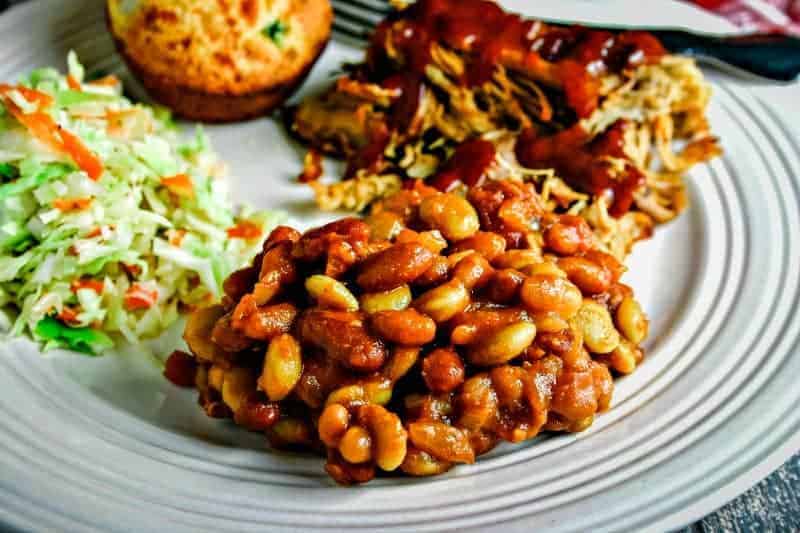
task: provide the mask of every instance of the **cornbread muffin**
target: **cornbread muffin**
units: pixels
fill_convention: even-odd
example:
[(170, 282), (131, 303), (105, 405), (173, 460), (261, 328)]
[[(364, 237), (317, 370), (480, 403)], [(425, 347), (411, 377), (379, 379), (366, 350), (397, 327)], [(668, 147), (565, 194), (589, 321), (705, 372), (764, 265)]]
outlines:
[(328, 42), (333, 14), (328, 0), (107, 0), (107, 14), (110, 29), (119, 50), (154, 99), (171, 108), (176, 114), (191, 119), (209, 121), (232, 121), (260, 115), (279, 105), (305, 77)]

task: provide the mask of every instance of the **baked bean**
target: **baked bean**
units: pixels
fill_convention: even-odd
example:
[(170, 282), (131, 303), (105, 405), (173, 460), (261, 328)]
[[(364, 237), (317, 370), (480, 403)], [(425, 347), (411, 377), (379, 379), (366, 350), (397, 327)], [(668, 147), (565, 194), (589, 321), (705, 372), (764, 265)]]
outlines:
[(370, 403), (370, 404), (385, 405), (391, 400), (392, 388), (392, 382), (387, 379), (376, 379), (343, 386), (331, 392), (326, 401), (326, 405), (337, 403), (345, 405), (352, 405)]
[(450, 262), (447, 257), (441, 256), (437, 256), (430, 268), (426, 271), (414, 281), (415, 286), (425, 287), (442, 284), (446, 281), (449, 275), (450, 267)]
[(398, 234), (395, 242), (400, 244), (405, 243), (418, 243), (422, 245), (433, 253), (438, 254), (447, 247), (448, 243), (439, 231), (435, 230), (423, 232), (418, 232), (408, 229), (404, 229)]
[(492, 369), (490, 376), (501, 412), (494, 430), (502, 439), (512, 442), (520, 442), (536, 435), (547, 420), (547, 399), (542, 395), (541, 386), (542, 381), (547, 381), (548, 376), (543, 379), (538, 376), (534, 379), (534, 375), (521, 367), (506, 365)]
[(460, 280), (455, 279), (445, 284), (430, 290), (426, 292), (416, 299), (413, 304), (415, 308), (431, 317), (438, 323), (445, 322), (466, 308), (470, 302), (470, 295), (466, 288)]
[(506, 242), (504, 238), (496, 233), (488, 232), (478, 232), (473, 236), (455, 243), (450, 248), (450, 253), (457, 253), (469, 250), (474, 250), (491, 262), (506, 250)]
[(460, 391), (457, 399), (460, 415), (457, 425), (468, 430), (478, 430), (486, 426), (497, 413), (497, 400), (489, 374), (481, 373), (466, 380)]
[(292, 243), (296, 242), (301, 238), (301, 234), (296, 229), (283, 225), (279, 225), (272, 230), (263, 245), (263, 250), (266, 251), (273, 247), (277, 243), (285, 241), (292, 242)]
[(325, 465), (325, 470), (334, 481), (341, 485), (347, 486), (358, 483), (366, 483), (375, 477), (375, 467), (371, 462), (355, 464), (350, 463), (345, 460), (337, 450), (328, 450), (328, 459)]
[(552, 312), (566, 318), (573, 316), (581, 306), (582, 296), (580, 290), (571, 282), (562, 278), (550, 275), (535, 275), (530, 277), (524, 282), (520, 292), (521, 301), (531, 312)]
[(360, 424), (368, 430), (373, 440), (373, 453), (375, 462), (383, 471), (393, 471), (401, 465), (405, 457), (407, 448), (407, 434), (398, 416), (382, 407), (377, 405), (364, 405), (358, 408), (358, 419)]
[(597, 250), (589, 250), (584, 253), (585, 258), (599, 265), (611, 273), (612, 283), (617, 283), (622, 275), (626, 272), (627, 269), (617, 258), (610, 254)]
[(365, 261), (357, 278), (357, 282), (362, 289), (369, 292), (386, 291), (414, 281), (418, 277), (432, 266), (435, 255), (419, 243), (404, 243), (394, 245), (387, 249), (372, 256)]
[(463, 383), (465, 378), (465, 367), (459, 355), (452, 348), (438, 348), (430, 353), (423, 359), (422, 368), (422, 376), (427, 386), (432, 392), (439, 393), (445, 393), (453, 391)]
[(622, 339), (620, 343), (611, 353), (604, 356), (599, 360), (605, 363), (612, 369), (622, 374), (630, 374), (635, 370), (641, 358), (641, 350), (626, 339)]
[(605, 293), (597, 295), (593, 295), (592, 298), (606, 306), (610, 312), (614, 313), (621, 303), (626, 297), (633, 297), (633, 291), (631, 287), (621, 283), (614, 283)]
[(611, 353), (620, 343), (620, 333), (615, 329), (614, 324), (608, 311), (605, 307), (592, 300), (585, 299), (578, 312), (571, 320), (572, 326), (580, 332), (589, 351), (599, 354)]
[(536, 335), (536, 327), (528, 322), (518, 322), (518, 323), (506, 326), (488, 337), (471, 346), (467, 352), (467, 357), (470, 363), (480, 366), (490, 366), (504, 363), (523, 353), (533, 341)]
[(240, 332), (233, 328), (232, 321), (232, 313), (227, 313), (216, 321), (211, 332), (211, 339), (216, 345), (225, 351), (231, 353), (239, 352), (247, 349), (254, 343), (253, 339), (242, 335)]
[(488, 283), (493, 274), (494, 270), (486, 259), (478, 253), (472, 253), (458, 262), (455, 266), (453, 272), (453, 278), (461, 281), (467, 289), (474, 290), (480, 290)]
[(225, 309), (220, 305), (214, 305), (209, 307), (197, 309), (187, 317), (186, 325), (184, 330), (183, 337), (192, 353), (199, 359), (204, 361), (213, 362), (222, 359), (229, 359), (231, 355), (212, 341), (211, 335), (216, 322), (226, 313)]
[(301, 376), (303, 368), (300, 344), (289, 334), (283, 334), (271, 340), (267, 349), (262, 373), (258, 381), (258, 387), (265, 392), (270, 400), (279, 401), (285, 398), (294, 388)]
[(528, 266), (522, 269), (523, 273), (529, 276), (546, 275), (562, 278), (568, 278), (567, 273), (563, 270), (554, 262), (549, 261), (543, 258), (543, 262), (536, 263)]
[(593, 238), (593, 233), (587, 222), (581, 217), (563, 215), (559, 217), (559, 221), (551, 225), (543, 234), (545, 247), (560, 255), (574, 255), (580, 252), (588, 250), (591, 246)]
[(392, 240), (397, 236), (404, 227), (404, 222), (402, 217), (395, 213), (388, 211), (380, 211), (369, 215), (365, 220), (371, 231), (371, 239), (378, 242)]
[(337, 361), (324, 357), (304, 357), (302, 374), (294, 389), (294, 393), (300, 400), (313, 409), (320, 408), (331, 391), (343, 383), (348, 376), (344, 368), (339, 365)]
[(465, 251), (452, 254), (446, 257), (448, 264), (448, 269), (453, 269), (460, 261), (469, 256), (476, 253), (472, 250), (465, 250)]
[(381, 311), (406, 309), (410, 305), (412, 298), (411, 291), (408, 285), (402, 285), (394, 289), (387, 291), (368, 293), (363, 294), (360, 299), (360, 305), (363, 311), (369, 314), (375, 313)]
[(196, 384), (197, 364), (197, 360), (187, 353), (176, 349), (166, 360), (163, 374), (168, 380), (177, 386), (182, 387), (191, 387)]
[(306, 232), (294, 245), (292, 249), (293, 258), (306, 262), (313, 262), (319, 260), (328, 253), (330, 245), (339, 242), (343, 242), (357, 248), (366, 244), (370, 237), (370, 228), (365, 222), (356, 218), (344, 218)]
[(410, 394), (404, 400), (408, 418), (412, 420), (430, 420), (447, 421), (453, 412), (453, 406), (450, 394), (426, 395)]
[(504, 365), (490, 370), (490, 377), (495, 394), (497, 395), (499, 407), (504, 408), (512, 407), (520, 402), (525, 391), (525, 383), (523, 378), (529, 376), (523, 368)]
[(299, 319), (298, 328), (300, 339), (304, 342), (324, 350), (327, 356), (353, 370), (366, 372), (378, 370), (386, 360), (387, 352), (384, 343), (379, 339), (369, 334), (364, 326), (363, 317), (360, 313), (327, 311), (311, 309), (303, 313)]
[(347, 408), (340, 404), (329, 404), (323, 411), (318, 420), (318, 434), (322, 442), (327, 446), (331, 448), (337, 447), (341, 439), (349, 427), (350, 421), (350, 414)]
[(561, 374), (554, 389), (549, 409), (570, 421), (580, 420), (594, 415), (598, 409), (597, 395), (595, 389), (594, 379), (591, 372), (576, 372), (566, 371)]
[(240, 367), (234, 367), (224, 373), (221, 391), (223, 402), (230, 408), (233, 413), (236, 413), (240, 407), (252, 393), (256, 392), (256, 379), (253, 373), (249, 369)]
[(392, 351), (391, 355), (385, 364), (382, 370), (382, 375), (391, 382), (395, 382), (407, 374), (417, 361), (419, 357), (420, 348), (415, 346), (395, 346)]
[(264, 305), (270, 302), (280, 291), (284, 286), (294, 283), (297, 279), (297, 270), (292, 257), (293, 244), (289, 241), (283, 241), (276, 244), (264, 254), (260, 268), (259, 279), (253, 289), (253, 295), (257, 305)]
[(267, 431), (267, 435), (272, 446), (278, 448), (283, 448), (293, 446), (308, 446), (312, 444), (312, 429), (306, 421), (298, 418), (283, 418), (278, 421)]
[(574, 256), (562, 258), (557, 265), (567, 274), (569, 279), (585, 294), (595, 294), (607, 291), (612, 282), (612, 273), (602, 266), (584, 257)]
[(248, 266), (232, 273), (223, 281), (223, 290), (226, 296), (233, 301), (237, 301), (243, 296), (253, 290), (255, 284), (258, 280), (259, 272), (259, 268), (252, 266)]
[(348, 429), (339, 442), (338, 449), (344, 459), (350, 463), (356, 464), (368, 461), (372, 458), (371, 448), (372, 446), (372, 440), (370, 435), (365, 428), (354, 426)]
[(592, 374), (599, 412), (606, 411), (609, 407), (611, 402), (614, 386), (613, 379), (608, 369), (605, 365), (596, 362), (592, 362), (591, 372)]
[(623, 335), (634, 344), (638, 344), (646, 338), (649, 327), (649, 322), (641, 307), (637, 301), (631, 297), (625, 297), (619, 305), (616, 311), (616, 323)]
[(419, 207), (419, 217), (433, 229), (439, 230), (448, 241), (457, 241), (471, 237), (480, 229), (480, 225), (477, 213), (471, 204), (464, 198), (452, 193), (446, 193), (430, 196), (424, 199)]
[(452, 463), (440, 460), (425, 452), (413, 446), (409, 446), (405, 459), (399, 468), (406, 474), (419, 477), (437, 475), (445, 472), (452, 468)]
[(269, 340), (276, 336), (289, 331), (297, 314), (297, 310), (295, 306), (289, 303), (285, 303), (261, 307), (256, 304), (255, 298), (250, 295), (246, 295), (239, 302), (233, 312), (231, 319), (231, 324), (234, 329), (255, 340)]
[(567, 328), (558, 332), (538, 332), (536, 339), (536, 343), (547, 351), (559, 357), (564, 363), (566, 367), (578, 370), (587, 370), (589, 358), (583, 349), (583, 340), (580, 332), (571, 328)]
[(408, 437), (415, 447), (441, 460), (458, 463), (473, 463), (475, 459), (474, 452), (470, 444), (468, 434), (462, 430), (444, 423), (432, 421), (412, 422), (408, 427)]
[(225, 374), (226, 369), (216, 364), (211, 366), (208, 372), (208, 385), (216, 390), (221, 392), (224, 380)]
[(432, 341), (436, 334), (436, 323), (429, 317), (413, 309), (380, 311), (370, 316), (370, 323), (373, 330), (383, 338), (391, 342), (404, 345), (420, 346)]
[(552, 333), (556, 333), (564, 330), (569, 327), (569, 322), (560, 315), (554, 312), (541, 312), (532, 314), (532, 319), (537, 328), (537, 331)]
[(491, 301), (503, 304), (510, 303), (516, 299), (527, 276), (516, 270), (512, 269), (503, 269), (495, 271), (487, 286), (487, 296)]
[(451, 335), (451, 343), (458, 345), (469, 345), (487, 337), (503, 327), (522, 321), (530, 321), (530, 317), (524, 310), (516, 308), (502, 309), (483, 309), (479, 308), (460, 313), (452, 318), (450, 324), (452, 328)]
[(266, 397), (261, 393), (256, 392), (250, 394), (245, 401), (234, 414), (234, 419), (235, 423), (242, 426), (251, 431), (264, 431), (270, 428), (278, 421), (280, 414), (280, 408), (277, 403), (268, 401)]
[(345, 311), (357, 311), (359, 308), (359, 302), (346, 286), (339, 281), (328, 276), (322, 275), (312, 275), (305, 280), (305, 287), (308, 292), (317, 302), (320, 307)]
[(492, 433), (478, 430), (480, 431), (473, 431), (469, 432), (470, 444), (474, 451), (476, 456), (481, 455), (490, 451), (498, 444), (498, 437)]
[(524, 268), (542, 262), (541, 255), (538, 250), (522, 249), (509, 250), (497, 256), (493, 261), (493, 265), (499, 269), (513, 269), (520, 270)]

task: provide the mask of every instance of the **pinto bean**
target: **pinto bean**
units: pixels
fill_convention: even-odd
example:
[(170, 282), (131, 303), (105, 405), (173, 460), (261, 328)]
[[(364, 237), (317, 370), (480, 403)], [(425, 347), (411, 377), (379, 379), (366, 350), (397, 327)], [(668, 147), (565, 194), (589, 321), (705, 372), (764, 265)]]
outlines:
[(378, 370), (383, 364), (387, 356), (387, 349), (381, 340), (369, 334), (364, 325), (364, 317), (361, 313), (329, 311), (312, 309), (307, 311), (300, 317), (298, 327), (300, 339), (304, 342), (324, 350), (327, 356), (353, 370), (367, 372)]
[(506, 251), (506, 242), (504, 238), (496, 233), (488, 232), (479, 232), (471, 237), (459, 241), (452, 245), (450, 249), (450, 253), (456, 253), (468, 250), (475, 250), (490, 262)]
[(365, 261), (357, 278), (358, 285), (366, 291), (373, 292), (390, 290), (413, 281), (427, 270), (433, 264), (435, 256), (430, 250), (418, 243), (403, 243), (394, 245), (387, 249), (372, 256)]
[(281, 334), (289, 332), (297, 314), (297, 309), (293, 304), (284, 303), (268, 306), (258, 306), (253, 295), (245, 295), (234, 310), (231, 319), (232, 327), (251, 339), (260, 340), (269, 340)]
[(429, 317), (413, 309), (391, 310), (378, 312), (370, 316), (370, 322), (373, 330), (384, 339), (399, 344), (413, 346), (419, 346), (432, 341), (436, 333), (436, 323)]
[(453, 391), (463, 383), (465, 378), (465, 370), (464, 363), (454, 349), (450, 348), (440, 348), (433, 351), (424, 358), (422, 365), (422, 375), (425, 382), (429, 389), (435, 393), (445, 393)]

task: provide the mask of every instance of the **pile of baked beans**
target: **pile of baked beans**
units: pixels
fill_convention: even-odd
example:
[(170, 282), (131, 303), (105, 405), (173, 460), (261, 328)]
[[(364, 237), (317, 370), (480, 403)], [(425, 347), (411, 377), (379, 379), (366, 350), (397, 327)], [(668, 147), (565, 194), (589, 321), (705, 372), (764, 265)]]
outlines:
[(251, 266), (233, 274), (225, 281), (223, 302), (190, 314), (184, 336), (192, 353), (176, 352), (169, 358), (165, 373), (175, 383), (197, 388), (201, 406), (210, 417), (227, 418), (252, 431), (265, 432), (272, 446), (315, 450), (327, 454), (326, 471), (340, 484), (368, 482), (379, 471), (425, 476), (445, 472), (458, 463), (470, 463), (501, 441), (520, 442), (545, 431), (582, 431), (592, 424), (596, 414), (609, 408), (615, 374), (630, 374), (643, 359), (640, 344), (647, 335), (648, 321), (630, 288), (618, 281), (625, 267), (600, 249), (583, 218), (544, 212), (533, 186), (506, 180), (471, 189), (466, 198), (417, 185), (376, 205), (366, 219), (346, 218), (302, 234), (288, 227), (275, 228)]

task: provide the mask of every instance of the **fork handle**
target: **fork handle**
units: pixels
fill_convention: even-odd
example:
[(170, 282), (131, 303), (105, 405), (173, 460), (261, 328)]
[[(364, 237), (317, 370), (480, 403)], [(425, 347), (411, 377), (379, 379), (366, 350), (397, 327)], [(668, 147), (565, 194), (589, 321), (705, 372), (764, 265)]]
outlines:
[(649, 30), (659, 38), (666, 48), (672, 52), (684, 54), (713, 62), (718, 62), (768, 79), (787, 82), (796, 80), (800, 74), (800, 39), (782, 34), (759, 34), (728, 36), (724, 37), (698, 34), (677, 30)]

